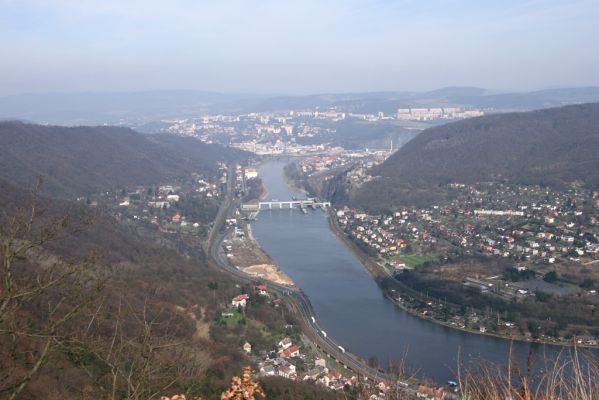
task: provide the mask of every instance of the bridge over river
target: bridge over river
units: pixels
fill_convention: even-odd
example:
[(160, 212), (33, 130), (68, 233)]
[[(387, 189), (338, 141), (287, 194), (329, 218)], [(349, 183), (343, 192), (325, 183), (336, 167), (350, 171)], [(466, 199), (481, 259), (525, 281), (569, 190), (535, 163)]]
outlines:
[(327, 201), (320, 202), (312, 198), (306, 199), (289, 200), (281, 201), (278, 200), (264, 201), (256, 203), (241, 204), (241, 211), (248, 211), (253, 212), (265, 209), (291, 209), (297, 207), (304, 209), (308, 207), (325, 209), (330, 206), (330, 202), (325, 202)]

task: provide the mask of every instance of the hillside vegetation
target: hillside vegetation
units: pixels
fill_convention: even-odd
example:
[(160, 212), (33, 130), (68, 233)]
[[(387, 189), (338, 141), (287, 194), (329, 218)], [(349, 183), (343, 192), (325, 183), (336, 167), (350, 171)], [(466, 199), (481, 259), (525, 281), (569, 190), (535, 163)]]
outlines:
[[(53, 399), (76, 398), (145, 400), (172, 393), (183, 393), (192, 398), (216, 399), (229, 387), (230, 378), (253, 360), (240, 349), (244, 342), (250, 342), (255, 352), (266, 351), (284, 335), (296, 335), (295, 329), (284, 328), (287, 324), (297, 325), (288, 311), (253, 295), (252, 287), (236, 280), (212, 263), (197, 242), (162, 233), (150, 223), (130, 224), (103, 205), (94, 207), (68, 199), (86, 192), (128, 185), (158, 185), (162, 179), (175, 179), (192, 171), (207, 175), (217, 170), (219, 160), (238, 159), (244, 153), (176, 137), (164, 136), (147, 137), (128, 129), (101, 127), (62, 128), (7, 122), (0, 125), (0, 369), (0, 399)], [(291, 393), (287, 398), (333, 398), (337, 396), (311, 385), (288, 386), (288, 382), (274, 379), (263, 382), (265, 393)], [(240, 292), (250, 293), (250, 304), (236, 324), (220, 324), (221, 315)], [(41, 194), (31, 195), (38, 175), (45, 176)]]
[(53, 196), (68, 197), (81, 196), (101, 190), (115, 189), (136, 185), (158, 184), (186, 176), (193, 172), (211, 173), (216, 170), (216, 161), (244, 157), (246, 153), (213, 145), (209, 145), (193, 139), (162, 135), (146, 136), (127, 128), (102, 126), (94, 127), (69, 127), (36, 125), (13, 121), (0, 122), (0, 177), (22, 187), (31, 187), (40, 175), (45, 177), (44, 192)]
[(536, 184), (553, 187), (562, 187), (576, 182), (591, 188), (599, 187), (599, 102), (528, 112), (490, 115), (448, 124), (423, 131), (383, 163), (370, 172), (375, 178), (350, 195), (351, 203), (375, 210), (391, 208), (402, 205), (414, 205), (429, 204), (442, 200), (444, 195), (442, 186), (449, 183), (469, 183), (489, 181), (508, 181), (524, 184)]
[[(201, 248), (194, 248), (184, 257), (178, 249), (182, 244), (141, 226), (126, 226), (101, 209), (63, 200), (34, 197), (27, 191), (0, 180), (0, 280), (0, 388), (0, 399), (126, 398), (144, 400), (170, 393), (184, 393), (193, 398), (216, 399), (227, 388), (230, 377), (251, 361), (240, 349), (245, 340), (251, 342), (256, 352), (267, 350), (278, 335), (289, 335), (284, 326), (295, 321), (287, 312), (251, 295), (251, 304), (237, 325), (228, 326), (217, 323), (219, 314), (240, 291), (252, 293), (251, 287), (236, 281), (207, 260)], [(312, 385), (289, 386), (288, 381), (268, 380), (262, 385), (267, 393), (292, 393), (286, 398), (336, 398), (332, 394)]]

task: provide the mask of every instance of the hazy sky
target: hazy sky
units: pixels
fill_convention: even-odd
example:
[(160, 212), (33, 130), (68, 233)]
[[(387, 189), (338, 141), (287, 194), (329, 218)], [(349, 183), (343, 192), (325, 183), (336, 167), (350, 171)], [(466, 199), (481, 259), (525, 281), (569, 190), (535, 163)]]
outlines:
[(478, 86), (503, 90), (523, 90), (552, 87), (599, 85), (599, 0), (530, 1), (526, 0), (396, 0), (363, 1), (355, 0), (210, 0), (0, 0), (0, 95), (26, 92), (175, 89), (198, 89), (229, 92), (304, 93), (391, 90), (423, 90), (456, 85)]

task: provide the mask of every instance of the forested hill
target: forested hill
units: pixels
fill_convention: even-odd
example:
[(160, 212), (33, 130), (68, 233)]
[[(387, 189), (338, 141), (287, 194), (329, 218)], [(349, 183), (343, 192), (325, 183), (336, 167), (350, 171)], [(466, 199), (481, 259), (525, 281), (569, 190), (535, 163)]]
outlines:
[(438, 200), (440, 186), (450, 182), (465, 183), (504, 180), (526, 184), (536, 184), (559, 187), (578, 181), (589, 187), (599, 187), (599, 102), (528, 112), (490, 115), (457, 122), (427, 129), (413, 139), (382, 164), (370, 171), (378, 178), (362, 187), (353, 197), (354, 202), (373, 209), (392, 208), (397, 205), (430, 203)]
[[(9, 305), (0, 312), (0, 399), (7, 399), (26, 378), (26, 384), (18, 399), (89, 399), (127, 398), (147, 399), (184, 392), (191, 398), (216, 399), (229, 384), (231, 377), (252, 361), (239, 344), (250, 341), (256, 353), (266, 351), (290, 330), (283, 328), (287, 323), (298, 325), (293, 316), (263, 300), (249, 307), (239, 325), (230, 328), (215, 321), (231, 298), (243, 291), (251, 294), (251, 287), (222, 272), (206, 259), (201, 246), (192, 246), (174, 235), (163, 235), (149, 224), (130, 225), (116, 219), (101, 207), (89, 207), (82, 203), (39, 196), (35, 201), (37, 213), (32, 230), (27, 229), (32, 203), (32, 193), (0, 179), (0, 300)], [(341, 397), (319, 386), (272, 377), (260, 383), (270, 399), (280, 398), (275, 394), (286, 392), (287, 399), (336, 399)], [(70, 215), (68, 219), (59, 218), (66, 212)]]
[(245, 157), (245, 153), (213, 145), (205, 144), (193, 139), (160, 135), (152, 136), (143, 135), (127, 128), (111, 127), (69, 127), (36, 125), (13, 121), (0, 122), (0, 177), (19, 186), (32, 187), (39, 175), (45, 178), (43, 188), (46, 193), (56, 196), (67, 197), (79, 196), (101, 190), (112, 189), (134, 185), (154, 184), (185, 176), (192, 172), (202, 172), (211, 173), (216, 169), (217, 161)]

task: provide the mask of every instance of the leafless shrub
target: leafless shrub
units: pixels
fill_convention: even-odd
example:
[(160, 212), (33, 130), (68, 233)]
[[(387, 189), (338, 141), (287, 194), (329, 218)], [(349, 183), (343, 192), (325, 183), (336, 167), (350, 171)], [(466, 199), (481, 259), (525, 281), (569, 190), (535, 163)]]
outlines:
[(543, 369), (536, 373), (532, 372), (532, 355), (528, 356), (526, 370), (522, 370), (513, 364), (511, 359), (506, 367), (488, 364), (481, 365), (478, 369), (467, 371), (459, 375), (459, 391), (463, 397), (472, 400), (584, 400), (599, 399), (599, 362), (595, 357), (589, 354), (581, 356), (579, 350), (575, 348), (569, 351), (563, 351), (553, 360), (543, 360)]

